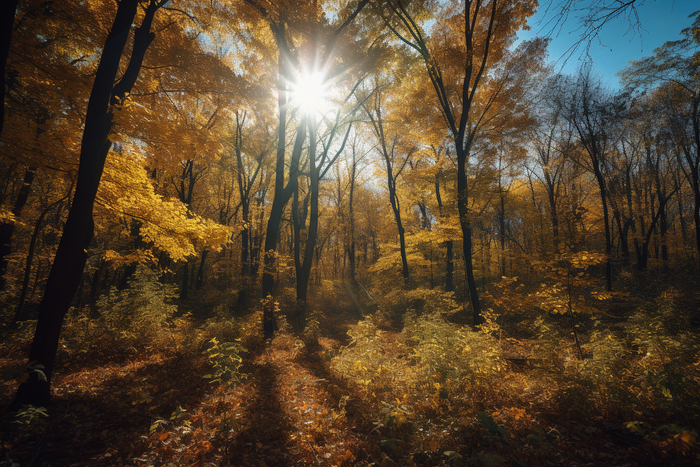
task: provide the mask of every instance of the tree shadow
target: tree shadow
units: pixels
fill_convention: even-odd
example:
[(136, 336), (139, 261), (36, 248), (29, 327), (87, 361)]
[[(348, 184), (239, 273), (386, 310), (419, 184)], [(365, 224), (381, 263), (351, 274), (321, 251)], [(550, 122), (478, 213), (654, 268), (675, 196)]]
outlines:
[(202, 358), (190, 358), (183, 355), (132, 368), (120, 367), (106, 376), (107, 369), (63, 374), (54, 381), (54, 395), (48, 410), (49, 417), (39, 416), (29, 425), (19, 425), (11, 414), (7, 414), (2, 421), (2, 443), (0, 457), (9, 456), (15, 463), (38, 465), (111, 465), (120, 459), (125, 462), (138, 454), (144, 437), (148, 435), (153, 422), (158, 419), (167, 419), (178, 406), (191, 410), (199, 404), (208, 390), (206, 380), (202, 380)]
[(378, 403), (358, 396), (361, 392), (355, 383), (330, 371), (326, 362), (324, 354), (317, 349), (305, 347), (297, 356), (294, 361), (308, 370), (310, 374), (314, 376), (322, 388), (331, 398), (331, 403), (337, 407), (344, 407), (345, 414), (349, 430), (354, 434), (357, 441), (358, 453), (355, 454), (358, 460), (375, 460), (369, 457), (379, 457), (378, 450), (382, 437), (375, 424), (376, 419), (371, 414), (381, 414), (381, 408)]
[(291, 438), (294, 429), (282, 408), (278, 387), (279, 383), (275, 368), (270, 362), (255, 363), (255, 374), (253, 384), (256, 389), (255, 396), (245, 404), (244, 410), (237, 418), (243, 427), (225, 441), (223, 465), (263, 465), (261, 462), (270, 467), (296, 465), (295, 461), (300, 453), (291, 451), (289, 446), (293, 444)]

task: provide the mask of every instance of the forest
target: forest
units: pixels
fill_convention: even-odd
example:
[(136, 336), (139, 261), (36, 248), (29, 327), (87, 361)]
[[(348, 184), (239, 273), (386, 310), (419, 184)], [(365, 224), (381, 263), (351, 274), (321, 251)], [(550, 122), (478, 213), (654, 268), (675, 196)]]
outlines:
[[(0, 73), (3, 77), (0, 142), (0, 467), (73, 466), (520, 466), (700, 466), (700, 9), (676, 27), (681, 37), (622, 67), (619, 89), (605, 85), (592, 61), (582, 60), (577, 72), (564, 75), (547, 51), (553, 37), (517, 38), (539, 8), (559, 8), (560, 18), (571, 13), (576, 1), (496, 0), (5, 0), (0, 7)], [(643, 1), (593, 0), (582, 15), (581, 41), (592, 41), (612, 17), (633, 15)]]

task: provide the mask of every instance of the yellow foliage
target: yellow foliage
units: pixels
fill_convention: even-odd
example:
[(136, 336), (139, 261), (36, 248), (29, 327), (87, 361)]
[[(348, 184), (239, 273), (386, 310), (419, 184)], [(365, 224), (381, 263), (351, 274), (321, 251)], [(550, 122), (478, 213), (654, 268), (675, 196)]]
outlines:
[[(156, 193), (141, 160), (131, 155), (110, 152), (97, 196), (97, 204), (103, 208), (102, 215), (98, 220), (105, 224), (115, 221), (113, 216), (131, 218), (141, 221), (140, 234), (146, 242), (151, 242), (153, 247), (167, 252), (173, 260), (179, 261), (195, 254), (195, 243), (199, 248), (218, 249), (230, 240), (233, 229), (196, 215), (188, 211), (187, 206), (178, 200), (166, 200)], [(137, 252), (135, 260), (141, 262), (145, 254)], [(115, 255), (110, 253), (112, 260)]]

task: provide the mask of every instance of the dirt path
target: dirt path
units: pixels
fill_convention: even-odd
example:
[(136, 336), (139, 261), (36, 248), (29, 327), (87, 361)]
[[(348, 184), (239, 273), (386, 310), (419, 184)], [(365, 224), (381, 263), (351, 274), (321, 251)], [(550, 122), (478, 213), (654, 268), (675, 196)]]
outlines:
[(372, 446), (378, 446), (379, 442), (372, 437), (373, 425), (366, 415), (376, 408), (365, 406), (363, 402), (352, 397), (353, 390), (347, 382), (336, 379), (329, 374), (323, 360), (323, 347), (311, 352), (300, 349), (300, 343), (286, 333), (274, 339), (267, 349), (254, 359), (254, 379), (247, 385), (256, 393), (246, 405), (240, 408), (236, 417), (243, 425), (242, 429), (223, 442), (222, 450), (226, 453), (225, 465), (287, 466), (294, 465), (338, 465), (354, 459), (365, 459), (373, 455)]

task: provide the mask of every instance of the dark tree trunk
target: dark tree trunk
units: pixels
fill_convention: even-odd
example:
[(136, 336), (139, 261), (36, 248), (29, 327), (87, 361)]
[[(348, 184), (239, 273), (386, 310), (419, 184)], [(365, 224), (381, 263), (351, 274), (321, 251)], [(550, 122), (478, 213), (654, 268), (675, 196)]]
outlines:
[(204, 279), (204, 266), (206, 258), (208, 254), (208, 250), (203, 250), (200, 264), (197, 273), (195, 283), (195, 290), (199, 290), (203, 287)]
[(182, 268), (182, 272), (181, 287), (179, 299), (182, 300), (188, 300), (189, 280), (189, 264), (186, 259)]
[(392, 172), (391, 162), (385, 156), (387, 168), (387, 174), (389, 186), (389, 196), (399, 236), (400, 253), (402, 264), (402, 275), (404, 283), (407, 287), (409, 280), (409, 270), (407, 260), (405, 237), (405, 230), (402, 224), (399, 202), (395, 186), (395, 181)]
[(396, 180), (401, 170), (400, 168), (395, 175), (393, 172), (394, 168), (395, 146), (389, 152), (383, 126), (383, 119), (381, 111), (381, 94), (377, 92), (375, 100), (374, 111), (376, 115), (371, 112), (366, 106), (364, 108), (373, 126), (376, 135), (380, 144), (380, 151), (385, 162), (387, 174), (387, 186), (389, 194), (389, 199), (396, 223), (399, 236), (400, 252), (402, 263), (402, 275), (405, 286), (408, 286), (409, 278), (409, 270), (407, 260), (405, 237), (405, 231), (401, 221), (400, 205), (396, 189)]
[(629, 222), (622, 223), (622, 215), (619, 210), (615, 209), (613, 212), (613, 219), (614, 221), (620, 236), (620, 245), (621, 255), (627, 262), (629, 259), (630, 252), (629, 249), (628, 236)]
[[(302, 273), (302, 262), (301, 245), (302, 241), (301, 234), (305, 227), (308, 216), (310, 193), (307, 193), (304, 198), (301, 209), (299, 206), (299, 185), (293, 196), (292, 208), (293, 236), (293, 249), (297, 288), (297, 300), (305, 300), (305, 293), (300, 292), (300, 276)], [(299, 298), (303, 295), (304, 298)]]
[(506, 265), (505, 242), (506, 238), (505, 225), (505, 194), (502, 189), (499, 189), (500, 193), (500, 199), (499, 222), (499, 236), (501, 252), (501, 276), (503, 277), (507, 276), (506, 271)]
[(353, 162), (351, 170), (349, 200), (349, 218), (350, 230), (349, 234), (350, 238), (350, 243), (348, 251), (350, 270), (350, 279), (355, 281), (356, 269), (356, 255), (355, 232), (354, 205), (354, 194), (356, 171), (356, 163), (354, 149), (353, 147)]
[(313, 124), (309, 126), (309, 155), (310, 177), (309, 224), (304, 254), (304, 258), (300, 268), (297, 273), (297, 300), (301, 302), (306, 302), (308, 293), (308, 285), (310, 277), (314, 250), (317, 242), (318, 230), (319, 202), (319, 167), (316, 167), (316, 126)]
[[(448, 240), (444, 243), (446, 250), (446, 264), (445, 287), (445, 291), (451, 292), (455, 290), (454, 283), (454, 265), (453, 240)], [(443, 205), (440, 190), (440, 174), (436, 172), (434, 184), (435, 186), (436, 199), (440, 216), (443, 216)]]
[(654, 230), (659, 219), (664, 215), (666, 204), (671, 197), (675, 194), (675, 192), (667, 197), (662, 197), (659, 199), (660, 203), (659, 207), (653, 218), (650, 226), (646, 233), (644, 240), (641, 246), (641, 251), (638, 252), (638, 269), (642, 270), (646, 269), (648, 263), (649, 245)]
[(464, 148), (457, 147), (458, 173), (457, 180), (458, 188), (457, 199), (460, 222), (463, 238), (463, 252), (464, 256), (465, 270), (467, 277), (467, 283), (472, 309), (474, 326), (484, 323), (479, 302), (477, 286), (473, 270), (472, 243), (472, 231), (468, 206), (468, 189), (466, 171), (467, 152)]
[[(80, 282), (94, 228), (92, 210), (97, 190), (111, 142), (108, 138), (112, 127), (112, 109), (113, 87), (120, 61), (138, 5), (138, 0), (122, 0), (119, 4), (114, 22), (106, 41), (97, 70), (86, 113), (76, 188), (73, 200), (39, 309), (38, 322), (28, 360), (42, 366), (41, 372), (31, 370), (29, 379), (20, 385), (13, 405), (26, 404), (46, 407), (50, 398), (50, 387), (62, 323)], [(141, 27), (149, 25), (155, 10), (149, 7)], [(137, 51), (145, 44), (135, 43), (132, 58), (137, 56)]]
[[(0, 224), (0, 290), (4, 290), (6, 283), (6, 277), (8, 262), (7, 258), (12, 251), (11, 242), (15, 226), (15, 222)], [(12, 211), (13, 215), (17, 218), (21, 215), (22, 210), (27, 201), (35, 175), (36, 168), (30, 167), (25, 170), (24, 180)]]
[[(275, 192), (268, 220), (265, 241), (263, 265), (262, 293), (268, 305), (264, 307), (263, 326), (263, 332), (266, 339), (272, 338), (277, 327), (274, 315), (274, 301), (267, 300), (268, 295), (272, 295), (274, 287), (275, 267), (276, 260), (275, 255), (280, 234), (281, 223), (285, 207), (294, 192), (297, 188), (299, 160), (305, 139), (306, 133), (306, 123), (304, 118), (298, 128), (290, 164), (289, 174), (289, 180), (285, 188), (284, 183), (284, 174), (285, 166), (284, 159), (285, 145), (286, 105), (286, 96), (285, 92), (280, 92), (279, 102), (280, 108), (280, 120), (278, 149), (275, 182)], [(280, 76), (280, 81), (284, 80)]]
[(559, 226), (559, 219), (557, 205), (556, 187), (548, 169), (545, 173), (545, 178), (549, 204), (550, 219), (552, 227), (554, 249), (555, 253), (560, 251)]
[(609, 215), (607, 201), (607, 193), (606, 186), (597, 157), (593, 162), (594, 172), (600, 191), (603, 210), (605, 238), (606, 242), (606, 254), (607, 258), (606, 263), (606, 291), (612, 291), (612, 244)]
[(4, 116), (5, 112), (4, 103), (7, 83), (6, 74), (6, 65), (11, 42), (18, 0), (5, 0), (0, 3), (0, 78), (2, 78), (2, 85), (0, 91), (0, 135), (1, 137), (4, 124)]
[(31, 238), (26, 260), (25, 270), (22, 287), (18, 304), (14, 319), (14, 323), (21, 320), (28, 293), (31, 270), (37, 240), (42, 228), (43, 220), (50, 210), (54, 208), (70, 196), (70, 193), (63, 198), (49, 205), (42, 211), (38, 218)]

